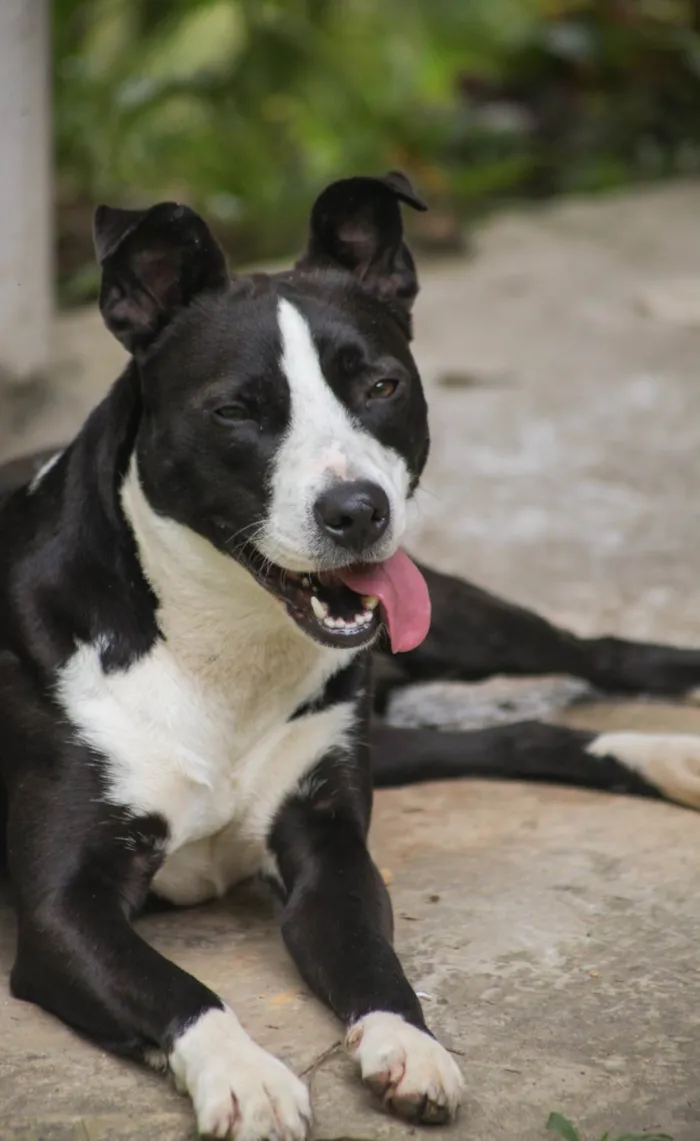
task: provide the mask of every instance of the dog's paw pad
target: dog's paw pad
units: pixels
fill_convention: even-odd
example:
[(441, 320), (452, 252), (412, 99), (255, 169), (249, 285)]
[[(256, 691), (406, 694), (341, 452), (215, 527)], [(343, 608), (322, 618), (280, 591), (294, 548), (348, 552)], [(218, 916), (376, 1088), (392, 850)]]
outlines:
[(170, 1064), (179, 1088), (184, 1087), (193, 1099), (199, 1135), (231, 1141), (305, 1141), (310, 1129), (311, 1107), (307, 1088), (286, 1066), (251, 1040), (230, 1010), (215, 1010), (207, 1012), (177, 1040), (170, 1058)]
[(435, 1124), (443, 1123), (453, 1119), (460, 1104), (463, 1087), (463, 1076), (451, 1055), (430, 1035), (408, 1023), (395, 1013), (373, 1012), (362, 1019), (351, 1028), (346, 1039), (347, 1048), (360, 1067), (363, 1080), (384, 1100), (385, 1104), (400, 1116), (412, 1121)]

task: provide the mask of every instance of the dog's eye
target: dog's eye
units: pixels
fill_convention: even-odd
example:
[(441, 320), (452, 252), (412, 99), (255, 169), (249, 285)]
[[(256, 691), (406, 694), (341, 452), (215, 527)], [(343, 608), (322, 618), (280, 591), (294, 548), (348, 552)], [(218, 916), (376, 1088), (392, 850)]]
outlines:
[(238, 403), (232, 403), (215, 409), (214, 413), (214, 417), (223, 423), (229, 424), (250, 421), (254, 419), (250, 411), (245, 405)]
[(369, 389), (367, 395), (367, 400), (384, 400), (389, 398), (394, 395), (399, 386), (399, 381), (395, 379), (387, 378), (375, 382)]

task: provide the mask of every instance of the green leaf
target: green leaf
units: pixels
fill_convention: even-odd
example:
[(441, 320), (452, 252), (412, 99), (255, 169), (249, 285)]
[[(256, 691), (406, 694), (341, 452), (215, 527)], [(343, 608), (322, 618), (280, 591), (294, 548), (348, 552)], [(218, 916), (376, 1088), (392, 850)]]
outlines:
[(548, 1131), (556, 1133), (566, 1141), (580, 1141), (579, 1135), (571, 1122), (560, 1114), (556, 1113), (550, 1113), (546, 1127)]
[(626, 1134), (618, 1138), (617, 1141), (673, 1141), (673, 1138), (666, 1134), (653, 1134), (646, 1133), (642, 1134)]

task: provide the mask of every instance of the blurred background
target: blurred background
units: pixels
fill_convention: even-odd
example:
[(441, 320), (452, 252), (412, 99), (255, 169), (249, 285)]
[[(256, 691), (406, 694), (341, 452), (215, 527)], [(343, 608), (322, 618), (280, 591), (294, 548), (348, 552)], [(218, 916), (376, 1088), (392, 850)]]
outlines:
[(237, 263), (288, 255), (300, 247), (310, 200), (324, 183), (343, 174), (402, 167), (414, 178), (433, 208), (424, 219), (412, 220), (414, 244), (434, 252), (459, 250), (469, 219), (512, 199), (533, 200), (575, 192), (605, 191), (628, 183), (696, 172), (700, 167), (700, 0), (96, 0), (53, 0), (53, 33), (57, 276), (60, 301), (67, 306), (92, 299), (97, 285), (89, 225), (95, 201), (134, 206), (165, 197), (182, 198), (205, 212)]

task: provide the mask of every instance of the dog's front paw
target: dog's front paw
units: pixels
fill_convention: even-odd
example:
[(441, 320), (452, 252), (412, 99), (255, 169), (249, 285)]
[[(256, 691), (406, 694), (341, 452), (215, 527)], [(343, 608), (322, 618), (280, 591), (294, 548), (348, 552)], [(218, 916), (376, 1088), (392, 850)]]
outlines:
[(373, 1012), (361, 1019), (350, 1028), (345, 1042), (351, 1055), (359, 1064), (363, 1078), (394, 1112), (410, 1120), (439, 1125), (453, 1119), (460, 1104), (463, 1087), (462, 1073), (447, 1050), (428, 1034), (405, 1021), (400, 1015), (384, 1012)]
[(189, 1094), (193, 1101), (200, 1135), (234, 1141), (303, 1141), (308, 1135), (311, 1119), (311, 1109), (307, 1088), (284, 1064), (257, 1045), (246, 1033), (230, 1009), (213, 1009), (206, 1012), (177, 1039), (169, 1058), (169, 1063), (179, 1089)]

